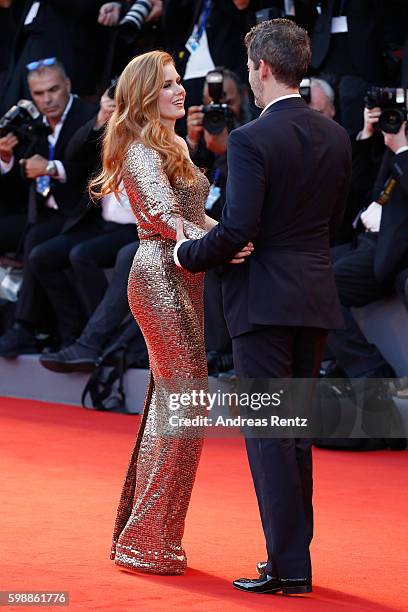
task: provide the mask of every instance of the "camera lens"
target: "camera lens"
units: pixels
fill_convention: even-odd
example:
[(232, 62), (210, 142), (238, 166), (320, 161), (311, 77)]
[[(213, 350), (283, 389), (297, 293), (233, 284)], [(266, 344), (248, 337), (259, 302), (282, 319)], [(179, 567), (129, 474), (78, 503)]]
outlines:
[(381, 130), (387, 133), (396, 134), (400, 129), (402, 124), (405, 119), (404, 115), (401, 110), (395, 109), (388, 109), (383, 111), (379, 119), (379, 126)]

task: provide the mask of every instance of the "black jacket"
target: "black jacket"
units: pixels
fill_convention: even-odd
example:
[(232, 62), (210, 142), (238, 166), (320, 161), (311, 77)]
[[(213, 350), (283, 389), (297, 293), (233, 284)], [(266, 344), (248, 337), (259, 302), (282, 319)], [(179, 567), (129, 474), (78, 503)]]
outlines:
[[(245, 79), (246, 71), (246, 53), (244, 45), (244, 37), (248, 29), (248, 19), (246, 11), (239, 11), (235, 6), (232, 0), (213, 0), (206, 28), (210, 53), (215, 65), (225, 67), (237, 73), (241, 79)], [(201, 12), (203, 3), (195, 0), (165, 0), (162, 18), (165, 48), (174, 55), (177, 62), (177, 68), (181, 74), (184, 74), (186, 64), (190, 53), (185, 49), (185, 45)]]
[[(384, 45), (383, 27), (385, 19), (386, 0), (348, 0), (345, 5), (345, 15), (347, 16), (348, 26), (347, 42), (349, 51), (349, 55), (359, 76), (370, 82), (380, 82), (384, 77), (384, 63), (383, 59)], [(335, 0), (324, 0), (320, 3), (321, 13), (314, 25), (312, 36), (312, 54), (311, 65), (316, 70), (320, 69), (329, 51), (331, 36), (331, 23), (335, 8)]]
[(374, 263), (374, 273), (379, 282), (387, 281), (397, 273), (402, 265), (406, 265), (406, 259), (408, 255), (408, 151), (395, 155), (387, 148), (373, 191), (373, 200), (377, 199), (383, 189), (385, 182), (390, 175), (396, 179), (396, 184), (387, 203), (383, 207)]
[[(51, 178), (50, 193), (54, 196), (60, 214), (67, 218), (63, 231), (72, 226), (83, 214), (83, 196), (86, 190), (87, 182), (89, 177), (87, 160), (70, 158), (66, 157), (67, 148), (71, 139), (77, 130), (95, 114), (95, 106), (83, 102), (75, 97), (61, 130), (54, 152), (54, 159), (59, 160), (63, 163), (67, 177), (66, 183)], [(29, 191), (29, 221), (34, 221), (43, 208), (45, 199), (36, 192), (36, 182), (31, 180)], [(45, 136), (39, 140), (33, 152), (48, 158), (48, 143)], [(12, 170), (17, 172), (17, 162)]]
[(251, 330), (258, 325), (281, 325), (314, 327), (331, 329), (342, 325), (335, 282), (330, 261), (329, 240), (341, 222), (346, 202), (351, 172), (351, 149), (349, 139), (342, 127), (309, 108), (301, 98), (294, 98), (276, 102), (259, 118), (231, 132), (228, 145), (228, 166), (227, 199), (220, 224), (200, 240), (182, 243), (178, 252), (181, 265), (191, 271), (199, 271), (228, 261), (249, 241), (253, 241), (255, 250), (244, 264), (226, 266), (223, 282), (224, 309), (230, 333), (233, 337)]

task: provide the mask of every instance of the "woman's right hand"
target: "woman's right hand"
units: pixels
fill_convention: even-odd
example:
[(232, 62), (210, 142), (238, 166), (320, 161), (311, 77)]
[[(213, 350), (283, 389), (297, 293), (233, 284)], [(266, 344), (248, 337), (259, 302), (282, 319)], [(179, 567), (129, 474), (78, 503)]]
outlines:
[(241, 249), (238, 253), (236, 253), (229, 263), (232, 264), (240, 264), (245, 262), (247, 257), (253, 253), (254, 247), (252, 242), (248, 242), (248, 244)]

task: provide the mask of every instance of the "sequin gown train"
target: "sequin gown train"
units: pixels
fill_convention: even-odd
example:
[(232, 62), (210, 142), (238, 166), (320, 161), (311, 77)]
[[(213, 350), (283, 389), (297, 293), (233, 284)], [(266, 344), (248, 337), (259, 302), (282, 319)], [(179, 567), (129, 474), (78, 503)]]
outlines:
[(185, 520), (202, 446), (202, 436), (191, 437), (191, 429), (178, 429), (176, 435), (162, 435), (170, 416), (167, 397), (158, 390), (168, 383), (172, 390), (185, 391), (207, 385), (207, 370), (205, 357), (203, 323), (203, 273), (193, 274), (176, 266), (173, 260), (173, 250), (176, 238), (175, 223), (176, 215), (183, 217), (186, 236), (195, 239), (203, 236), (205, 219), (204, 205), (209, 189), (208, 181), (197, 167), (193, 166), (195, 178), (189, 181), (180, 178), (172, 187), (162, 168), (161, 158), (156, 151), (138, 143), (130, 146), (125, 162), (124, 184), (136, 218), (140, 243), (129, 275), (128, 294), (131, 310), (143, 333), (148, 349), (151, 372), (145, 403), (144, 414), (123, 487), (116, 518), (111, 555), (117, 565), (153, 573), (182, 574), (186, 567), (186, 555), (181, 543)]

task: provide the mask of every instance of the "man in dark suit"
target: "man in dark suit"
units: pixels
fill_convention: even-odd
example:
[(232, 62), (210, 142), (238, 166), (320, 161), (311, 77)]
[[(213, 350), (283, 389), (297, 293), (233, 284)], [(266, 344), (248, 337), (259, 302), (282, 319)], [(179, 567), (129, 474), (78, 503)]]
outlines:
[[(47, 301), (41, 288), (30, 268), (28, 260), (34, 247), (71, 226), (82, 213), (78, 206), (86, 186), (88, 165), (80, 160), (65, 160), (65, 151), (70, 140), (75, 131), (95, 114), (95, 106), (82, 102), (71, 94), (71, 84), (66, 75), (64, 66), (55, 60), (50, 66), (39, 62), (28, 74), (28, 81), (32, 98), (41, 114), (43, 123), (49, 127), (49, 134), (44, 133), (37, 141), (33, 150), (23, 158), (23, 153), (15, 143), (8, 152), (3, 148), (0, 170), (3, 175), (14, 175), (17, 181), (21, 170), (30, 182), (28, 201), (27, 226), (25, 232), (23, 250), (24, 278), (16, 310), (16, 325), (0, 338), (0, 355), (11, 356), (25, 352), (36, 352), (34, 332), (42, 318)], [(78, 335), (80, 322), (73, 318), (70, 329), (60, 330), (68, 336)]]
[[(246, 38), (250, 84), (258, 106), (264, 109), (259, 118), (231, 132), (228, 147), (228, 166), (227, 199), (220, 223), (199, 241), (184, 240), (180, 220), (175, 255), (175, 263), (195, 273), (231, 261), (245, 265), (226, 266), (223, 282), (224, 309), (233, 344), (234, 363), (238, 378), (305, 378), (317, 376), (328, 329), (340, 327), (342, 322), (335, 283), (330, 263), (329, 242), (341, 220), (346, 202), (351, 168), (350, 142), (345, 131), (333, 121), (310, 109), (299, 95), (299, 85), (307, 70), (310, 58), (310, 48), (307, 33), (290, 21), (278, 19), (263, 22), (251, 30)], [(307, 439), (247, 438), (246, 444), (266, 541), (268, 561), (260, 565), (261, 575), (255, 580), (242, 579), (234, 581), (234, 586), (246, 592), (276, 593), (306, 593), (312, 590), (309, 546), (313, 530), (311, 441)], [(247, 257), (251, 247), (246, 246), (252, 240), (255, 250)]]

